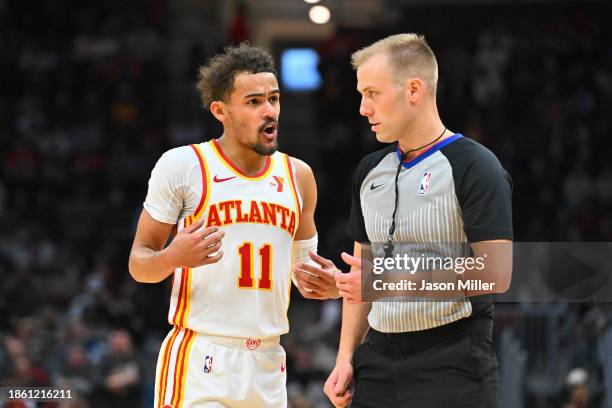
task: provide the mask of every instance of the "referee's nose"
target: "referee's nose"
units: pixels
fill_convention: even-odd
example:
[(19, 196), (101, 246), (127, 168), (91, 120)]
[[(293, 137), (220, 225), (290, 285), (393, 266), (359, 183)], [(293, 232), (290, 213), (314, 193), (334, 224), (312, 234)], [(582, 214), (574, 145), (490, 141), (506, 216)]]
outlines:
[(364, 116), (368, 117), (372, 115), (373, 111), (369, 105), (362, 96), (359, 111), (359, 113), (363, 116)]

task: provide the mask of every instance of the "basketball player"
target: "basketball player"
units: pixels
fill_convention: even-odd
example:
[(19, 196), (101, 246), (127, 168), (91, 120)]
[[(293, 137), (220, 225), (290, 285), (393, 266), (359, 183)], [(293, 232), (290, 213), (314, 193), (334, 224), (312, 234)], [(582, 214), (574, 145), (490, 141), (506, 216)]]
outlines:
[[(160, 282), (172, 275), (173, 282), (168, 321), (173, 327), (162, 344), (157, 365), (155, 392), (155, 407), (282, 407), (287, 405), (286, 390), (285, 354), (278, 337), (288, 331), (287, 313), (291, 280), (290, 265), (306, 260), (310, 251), (316, 251), (317, 239), (314, 217), (316, 186), (312, 171), (304, 162), (277, 151), (278, 120), (280, 111), (280, 94), (272, 58), (260, 48), (242, 44), (228, 49), (214, 57), (200, 69), (198, 86), (203, 104), (224, 125), (222, 137), (207, 142), (172, 149), (162, 155), (152, 172), (147, 195), (137, 229), (129, 262), (130, 273), (137, 282)], [(165, 247), (166, 241), (173, 232), (175, 238)]]

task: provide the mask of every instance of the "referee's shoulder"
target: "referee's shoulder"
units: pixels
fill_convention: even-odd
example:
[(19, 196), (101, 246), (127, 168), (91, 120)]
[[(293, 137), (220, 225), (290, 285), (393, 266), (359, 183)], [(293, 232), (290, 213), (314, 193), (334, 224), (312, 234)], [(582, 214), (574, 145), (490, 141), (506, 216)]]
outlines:
[(502, 166), (497, 156), (489, 149), (473, 139), (464, 136), (444, 147), (441, 150), (454, 167), (457, 166), (463, 167), (470, 166), (475, 166), (482, 169), (493, 168), (502, 169)]
[(367, 154), (361, 159), (356, 167), (355, 172), (357, 173), (370, 170), (383, 160), (388, 154), (395, 152), (396, 148), (396, 144), (391, 144), (373, 152)]

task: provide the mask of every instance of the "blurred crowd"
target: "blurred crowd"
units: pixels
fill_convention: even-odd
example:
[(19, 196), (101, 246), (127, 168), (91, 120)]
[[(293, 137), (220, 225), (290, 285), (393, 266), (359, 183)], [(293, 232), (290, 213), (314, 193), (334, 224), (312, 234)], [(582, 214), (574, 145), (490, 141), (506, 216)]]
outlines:
[[(60, 403), (39, 403), (45, 407), (151, 407), (156, 359), (161, 341), (169, 329), (166, 320), (169, 285), (138, 285), (129, 277), (127, 262), (132, 236), (146, 191), (149, 173), (160, 154), (168, 148), (219, 136), (220, 127), (200, 107), (194, 85), (197, 66), (227, 42), (248, 38), (247, 9), (241, 8), (229, 27), (216, 27), (228, 36), (215, 44), (192, 43), (182, 60), (168, 58), (177, 34), (170, 31), (166, 1), (142, 0), (127, 3), (117, 1), (67, 2), (61, 7), (52, 2), (0, 2), (0, 231), (0, 386), (65, 386), (75, 390), (76, 398)], [(338, 29), (334, 37), (315, 45), (320, 55), (323, 86), (314, 95), (310, 157), (319, 187), (317, 219), (320, 240), (319, 251), (340, 265), (339, 252), (353, 247), (344, 231), (350, 199), (348, 182), (360, 156), (378, 147), (366, 123), (358, 114), (359, 100), (348, 57), (353, 50), (391, 32), (424, 32), (438, 57), (440, 76), (438, 99), (441, 116), (449, 128), (479, 141), (495, 152), (514, 180), (515, 239), (519, 241), (612, 241), (612, 167), (608, 157), (612, 149), (612, 121), (606, 111), (612, 100), (612, 52), (609, 4), (593, 2), (526, 5), (462, 6), (399, 8), (384, 26), (369, 30)], [(288, 355), (288, 389), (292, 407), (326, 407), (321, 385), (333, 366), (339, 333), (340, 303), (306, 301), (295, 291), (291, 303), (292, 332), (283, 339)], [(592, 348), (610, 322), (608, 310), (597, 304), (564, 305), (563, 318), (573, 324), (563, 332), (566, 362), (560, 379), (543, 376), (552, 391), (525, 390), (528, 407), (594, 408), (604, 397), (601, 362)], [(514, 327), (525, 351), (532, 351), (524, 318), (534, 306), (501, 305), (497, 333), (504, 327)], [(291, 138), (290, 117), (281, 117), (281, 141)], [(537, 305), (538, 314), (554, 314), (546, 305)], [(527, 369), (540, 373), (537, 359), (532, 359)], [(301, 158), (288, 139), (284, 149)]]

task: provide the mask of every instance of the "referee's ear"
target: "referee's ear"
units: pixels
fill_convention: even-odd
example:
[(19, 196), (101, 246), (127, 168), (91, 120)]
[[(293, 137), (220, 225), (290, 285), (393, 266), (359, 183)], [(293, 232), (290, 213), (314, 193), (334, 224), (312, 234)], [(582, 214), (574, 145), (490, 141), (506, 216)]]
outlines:
[(418, 103), (424, 97), (427, 92), (427, 88), (425, 82), (421, 79), (417, 77), (410, 77), (406, 79), (404, 86), (404, 92), (406, 99), (410, 104), (414, 105)]

